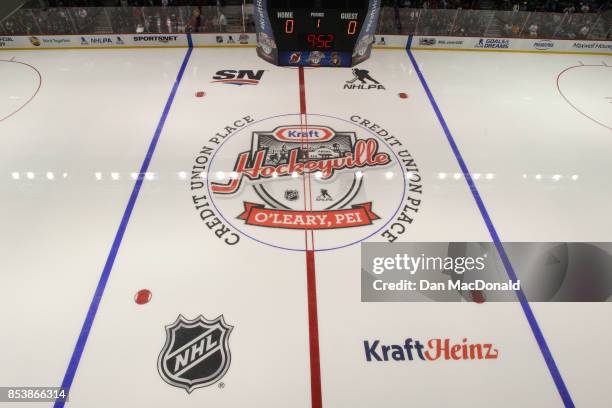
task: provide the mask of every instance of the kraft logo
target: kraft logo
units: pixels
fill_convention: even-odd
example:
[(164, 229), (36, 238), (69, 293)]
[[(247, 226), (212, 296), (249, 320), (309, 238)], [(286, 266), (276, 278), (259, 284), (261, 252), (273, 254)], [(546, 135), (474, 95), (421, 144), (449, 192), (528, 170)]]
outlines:
[(236, 85), (258, 85), (264, 74), (264, 70), (221, 70), (216, 72), (216, 74), (211, 78), (213, 79), (212, 83), (222, 83)]
[(291, 127), (280, 127), (273, 131), (273, 134), (277, 140), (294, 142), (303, 139), (308, 139), (309, 142), (315, 141), (320, 142), (330, 140), (336, 133), (330, 128), (320, 126), (312, 127), (293, 126)]
[(403, 344), (381, 344), (379, 339), (371, 341), (367, 340), (363, 341), (365, 357), (368, 362), (397, 361), (411, 361), (417, 358), (422, 361), (451, 360), (482, 360), (497, 359), (499, 356), (499, 351), (490, 343), (468, 343), (467, 338), (463, 338), (460, 343), (451, 343), (451, 339), (430, 339), (424, 344), (418, 340), (407, 338)]

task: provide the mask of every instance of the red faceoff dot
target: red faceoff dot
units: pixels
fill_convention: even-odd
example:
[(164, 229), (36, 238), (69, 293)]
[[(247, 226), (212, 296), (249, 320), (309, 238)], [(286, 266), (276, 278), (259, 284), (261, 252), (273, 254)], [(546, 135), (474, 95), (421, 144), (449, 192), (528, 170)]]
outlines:
[(408, 98), (408, 94), (403, 92), (402, 92), (398, 94), (399, 97), (403, 99), (407, 99)]
[(200, 91), (196, 92), (195, 96), (199, 98), (203, 97), (205, 96), (205, 92), (203, 91)]
[(140, 289), (135, 296), (135, 303), (141, 305), (143, 305), (147, 303), (151, 300), (152, 296), (152, 294), (150, 290), (146, 289)]
[(471, 296), (472, 300), (476, 303), (485, 303), (486, 299), (485, 295), (482, 291), (478, 290), (472, 290), (471, 292)]

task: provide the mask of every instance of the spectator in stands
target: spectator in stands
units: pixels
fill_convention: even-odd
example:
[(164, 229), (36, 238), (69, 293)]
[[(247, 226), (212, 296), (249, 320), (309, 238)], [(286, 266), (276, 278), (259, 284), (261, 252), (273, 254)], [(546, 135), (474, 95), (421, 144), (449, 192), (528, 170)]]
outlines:
[(586, 25), (585, 25), (581, 27), (579, 31), (580, 37), (580, 38), (585, 39), (587, 38), (589, 31), (589, 27)]
[(504, 26), (504, 35), (507, 36), (511, 36), (512, 32), (512, 24), (511, 26), (510, 22), (506, 22)]
[(219, 12), (218, 22), (219, 26), (219, 31), (222, 32), (226, 32), (227, 30), (227, 19), (223, 12)]
[[(489, 0), (485, 1), (477, 0), (382, 0), (382, 9), (378, 33), (392, 34), (445, 35), (488, 36), (501, 34), (509, 37), (576, 38), (605, 39), (612, 36), (608, 14), (595, 16), (593, 12), (609, 10), (612, 0)], [(14, 35), (64, 34), (93, 33), (109, 30), (114, 33), (211, 32), (233, 30), (227, 27), (238, 19), (230, 19), (231, 24), (222, 10), (226, 2), (221, 0), (35, 0), (0, 24), (0, 34)], [(253, 0), (243, 8), (245, 25), (248, 31), (254, 31)], [(508, 13), (483, 14), (469, 9), (479, 9), (481, 4), (488, 9), (513, 10)], [(240, 8), (240, 0), (228, 0), (229, 6)], [(88, 7), (100, 5), (116, 6), (112, 8)], [(45, 8), (41, 6), (62, 7), (58, 8)], [(437, 11), (444, 8), (450, 11)], [(538, 13), (544, 11), (552, 14)], [(109, 21), (112, 27), (107, 27)]]

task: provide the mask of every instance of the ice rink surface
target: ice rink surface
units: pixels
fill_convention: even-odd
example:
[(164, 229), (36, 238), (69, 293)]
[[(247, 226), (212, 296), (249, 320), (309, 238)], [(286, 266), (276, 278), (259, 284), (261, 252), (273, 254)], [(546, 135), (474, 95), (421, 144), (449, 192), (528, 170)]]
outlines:
[[(253, 49), (174, 49), (170, 50), (3, 51), (0, 60), (0, 197), (1, 336), (0, 385), (70, 387), (69, 407), (307, 407), (321, 404), (325, 407), (471, 407), (562, 406), (609, 407), (612, 403), (609, 389), (612, 333), (608, 303), (531, 303), (529, 308), (551, 354), (547, 356), (521, 303), (361, 303), (359, 242), (492, 241), (491, 227), (502, 241), (612, 242), (612, 182), (612, 58), (608, 56), (422, 51), (378, 50), (358, 68), (370, 71), (363, 87), (349, 69), (291, 69), (271, 66), (257, 57)], [(185, 320), (222, 317), (232, 331), (225, 334), (223, 373), (188, 391), (165, 378), (167, 329), (182, 315)], [(405, 340), (445, 339), (493, 344), (499, 355), (492, 360), (367, 361), (363, 341), (402, 346)], [(292, 148), (302, 145), (304, 128), (332, 141), (312, 146), (311, 156), (322, 160), (351, 145), (372, 146), (382, 155), (378, 164), (345, 166), (327, 174), (295, 172), (277, 166)], [(223, 70), (246, 71), (259, 78), (242, 85), (213, 78)], [(257, 152), (274, 148), (278, 156), (264, 163), (270, 170), (254, 170)], [(322, 223), (305, 232), (299, 223), (314, 213)], [(136, 304), (134, 295), (143, 288), (153, 293), (148, 304)], [(484, 215), (472, 191), (476, 190), (489, 216)], [(457, 154), (470, 172), (466, 176)]]

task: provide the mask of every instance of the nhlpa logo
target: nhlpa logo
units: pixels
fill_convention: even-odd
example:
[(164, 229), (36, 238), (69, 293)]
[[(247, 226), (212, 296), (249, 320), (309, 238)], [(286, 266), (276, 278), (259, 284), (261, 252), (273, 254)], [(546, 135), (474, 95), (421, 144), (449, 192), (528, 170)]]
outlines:
[(258, 85), (264, 73), (264, 70), (252, 71), (254, 70), (221, 70), (216, 72), (215, 77), (214, 75), (212, 83), (223, 83), (235, 85)]
[[(368, 70), (363, 69), (353, 68), (352, 72), (354, 76), (354, 78), (345, 82), (344, 89), (376, 89), (383, 90), (386, 88), (371, 76)], [(355, 83), (356, 81), (360, 81), (356, 84)]]
[(100, 44), (102, 45), (107, 44), (111, 44), (113, 43), (111, 38), (107, 37), (93, 37), (91, 38), (90, 39), (90, 43), (93, 44)]
[(171, 385), (185, 389), (189, 393), (198, 388), (212, 385), (221, 379), (229, 369), (231, 357), (228, 340), (233, 327), (226, 323), (222, 315), (211, 321), (200, 315), (191, 321), (180, 315), (175, 322), (166, 327), (166, 342), (158, 358), (158, 371), (163, 380)]

